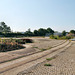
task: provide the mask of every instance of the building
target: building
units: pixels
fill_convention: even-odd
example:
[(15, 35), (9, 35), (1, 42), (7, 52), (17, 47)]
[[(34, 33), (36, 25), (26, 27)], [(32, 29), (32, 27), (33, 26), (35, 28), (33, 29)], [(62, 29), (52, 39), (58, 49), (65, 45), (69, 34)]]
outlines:
[(62, 36), (62, 33), (58, 32), (54, 33), (54, 36)]

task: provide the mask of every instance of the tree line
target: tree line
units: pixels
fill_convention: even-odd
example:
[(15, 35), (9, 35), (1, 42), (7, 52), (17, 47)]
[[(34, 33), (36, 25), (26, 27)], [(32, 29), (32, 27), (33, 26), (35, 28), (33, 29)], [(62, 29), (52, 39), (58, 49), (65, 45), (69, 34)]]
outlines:
[[(37, 29), (39, 30), (34, 30), (32, 33), (30, 29), (29, 29), (25, 32), (24, 33), (20, 32), (15, 33), (17, 32), (12, 32), (10, 27), (9, 26), (4, 23), (6, 22), (1, 22), (0, 25), (0, 36), (9, 37), (18, 37), (22, 36), (20, 37), (27, 36), (44, 36), (49, 33), (51, 35), (53, 35), (55, 31), (50, 28), (45, 29), (43, 28)], [(75, 34), (75, 30), (71, 30), (69, 33)], [(67, 32), (65, 31), (62, 32), (63, 36), (65, 36)]]

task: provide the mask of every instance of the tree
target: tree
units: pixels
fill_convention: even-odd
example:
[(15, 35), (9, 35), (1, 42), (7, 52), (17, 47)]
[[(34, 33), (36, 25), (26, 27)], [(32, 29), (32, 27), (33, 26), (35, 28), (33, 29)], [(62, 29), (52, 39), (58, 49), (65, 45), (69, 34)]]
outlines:
[(41, 27), (38, 31), (39, 36), (45, 36), (47, 32), (47, 30), (42, 28)]
[(34, 35), (37, 36), (45, 36), (47, 32), (48, 33), (53, 34), (55, 32), (50, 28), (48, 28), (46, 29), (41, 28), (37, 30), (34, 30)]
[(0, 28), (0, 32), (3, 32), (3, 29), (1, 25)]
[(65, 29), (62, 33), (63, 36), (66, 36), (66, 32)]
[(27, 31), (23, 34), (26, 36), (33, 36), (33, 34), (30, 29), (29, 27), (28, 31)]
[(55, 31), (50, 28), (47, 28), (48, 33), (49, 33), (53, 34), (54, 32)]
[(75, 30), (71, 30), (70, 33), (75, 34)]
[(8, 26), (3, 22), (1, 22), (1, 24), (0, 28), (1, 32), (8, 33), (6, 32), (11, 32), (11, 28)]
[(35, 31), (33, 32), (35, 36), (38, 36), (39, 34), (37, 30), (33, 30)]

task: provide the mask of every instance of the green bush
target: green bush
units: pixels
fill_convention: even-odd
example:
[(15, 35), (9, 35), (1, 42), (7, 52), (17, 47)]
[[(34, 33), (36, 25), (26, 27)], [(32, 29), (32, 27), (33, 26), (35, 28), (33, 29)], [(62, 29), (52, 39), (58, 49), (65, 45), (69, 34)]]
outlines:
[(19, 44), (26, 44), (24, 43), (26, 42), (21, 39), (15, 39), (15, 43), (16, 42)]
[(61, 37), (61, 39), (70, 39), (74, 37), (71, 36), (65, 36)]
[(62, 37), (52, 35), (51, 34), (50, 39), (59, 39), (57, 40), (61, 39), (60, 40), (72, 39), (74, 37), (70, 36), (60, 36)]

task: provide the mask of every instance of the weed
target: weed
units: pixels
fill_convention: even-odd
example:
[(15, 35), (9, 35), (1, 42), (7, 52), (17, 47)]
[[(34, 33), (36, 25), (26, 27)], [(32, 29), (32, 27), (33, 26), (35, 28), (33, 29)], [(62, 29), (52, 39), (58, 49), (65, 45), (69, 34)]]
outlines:
[(53, 58), (46, 58), (46, 60), (51, 60), (55, 58)]
[(44, 64), (44, 66), (53, 66), (50, 64)]

